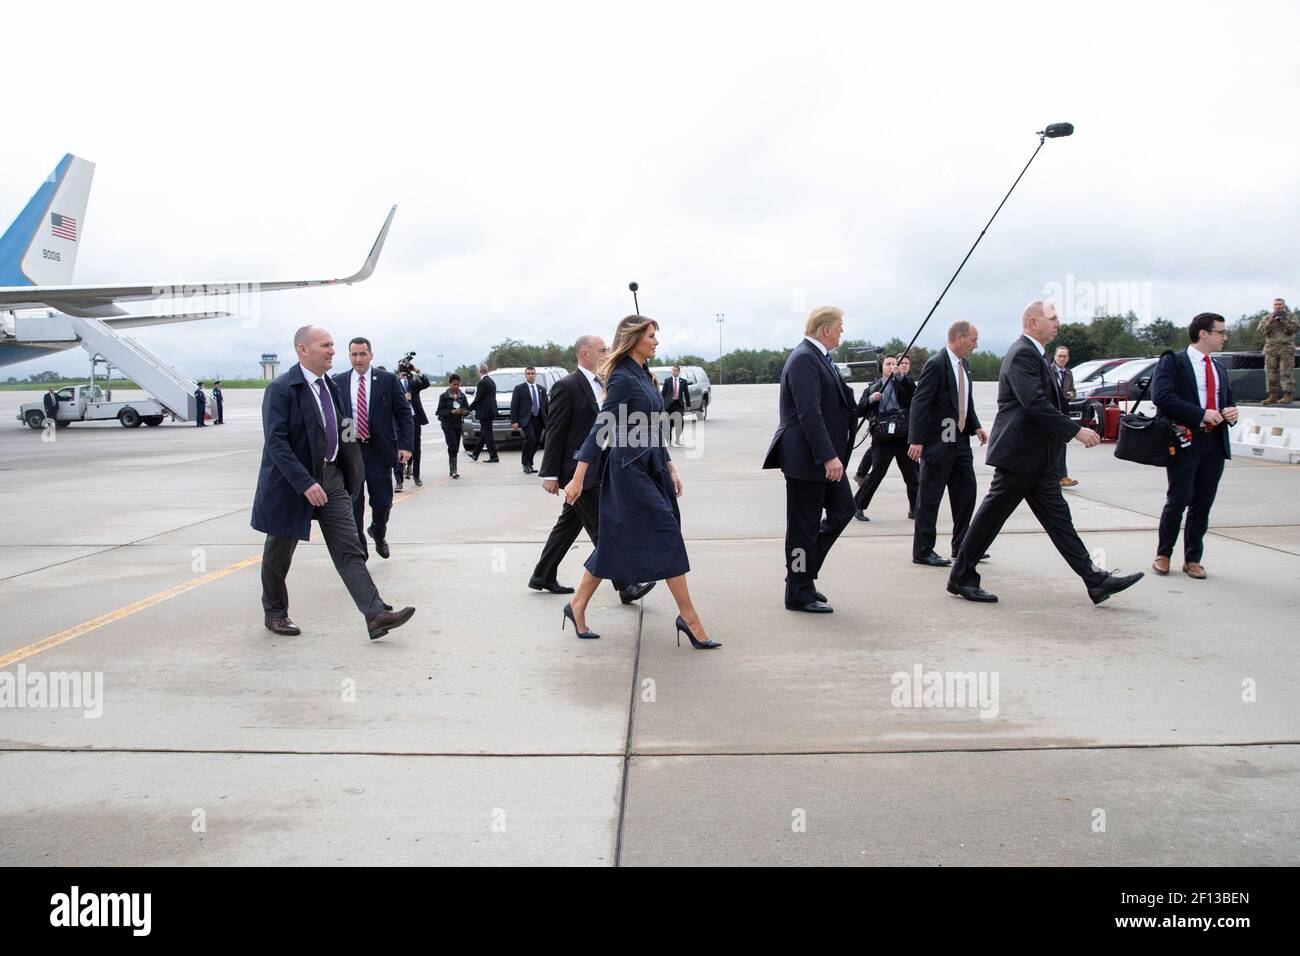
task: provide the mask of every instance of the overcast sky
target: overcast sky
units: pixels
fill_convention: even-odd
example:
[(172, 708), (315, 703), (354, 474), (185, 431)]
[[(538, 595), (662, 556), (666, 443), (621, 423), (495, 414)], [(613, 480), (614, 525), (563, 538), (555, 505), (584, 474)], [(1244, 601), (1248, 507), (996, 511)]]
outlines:
[[(807, 308), (829, 302), (845, 308), (848, 338), (910, 337), (1050, 122), (1073, 121), (1076, 136), (1048, 142), (920, 340), (933, 346), (953, 319), (976, 320), (984, 347), (1000, 352), (1016, 333), (1021, 306), (1072, 275), (1076, 310), (1091, 308), (1087, 290), (1106, 283), (1145, 318), (1257, 311), (1279, 294), (1300, 303), (1299, 6), (1294, 3), (740, 4), (395, 4), (61, 4), (57, 24), (41, 4), (3, 2), (8, 129), (0, 141), (0, 218), (5, 226), (66, 151), (98, 164), (76, 271), (79, 284), (344, 276), (359, 267), (391, 204), (400, 208), (374, 278), (357, 286), (265, 294), (255, 317), (133, 332), (196, 377), (252, 375), (263, 350), (290, 357), (292, 329), (308, 321), (325, 325), (339, 339), (368, 334), (386, 364), (411, 347), (426, 371), (478, 360), (503, 337), (568, 343), (584, 332), (609, 333), (631, 306), (627, 281), (640, 281), (642, 310), (660, 321), (662, 350), (717, 356), (717, 313), (725, 313), (724, 348), (786, 346), (797, 340)], [(81, 349), (3, 372), (84, 371)]]

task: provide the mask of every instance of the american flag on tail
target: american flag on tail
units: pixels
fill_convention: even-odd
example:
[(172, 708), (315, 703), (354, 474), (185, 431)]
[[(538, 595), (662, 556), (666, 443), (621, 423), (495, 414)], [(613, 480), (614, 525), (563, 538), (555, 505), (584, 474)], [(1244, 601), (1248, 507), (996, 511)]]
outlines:
[(77, 241), (77, 223), (75, 219), (55, 213), (51, 213), (51, 231), (54, 236), (73, 241)]

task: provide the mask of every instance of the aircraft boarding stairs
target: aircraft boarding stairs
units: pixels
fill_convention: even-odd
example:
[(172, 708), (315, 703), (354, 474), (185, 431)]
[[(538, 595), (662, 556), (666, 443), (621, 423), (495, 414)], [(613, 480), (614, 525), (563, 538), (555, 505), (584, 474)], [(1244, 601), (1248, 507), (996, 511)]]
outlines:
[(99, 319), (73, 316), (67, 317), (79, 337), (82, 345), (93, 356), (98, 355), (129, 376), (139, 387), (158, 401), (176, 418), (185, 421), (194, 421), (197, 414), (197, 404), (194, 394), (198, 385), (156, 353), (131, 337), (119, 334)]

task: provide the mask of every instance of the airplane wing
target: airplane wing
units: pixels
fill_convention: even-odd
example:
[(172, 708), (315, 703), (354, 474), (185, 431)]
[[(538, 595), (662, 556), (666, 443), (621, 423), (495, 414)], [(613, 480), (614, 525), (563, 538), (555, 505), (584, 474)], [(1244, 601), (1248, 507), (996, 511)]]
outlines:
[(52, 308), (69, 315), (110, 320), (128, 315), (127, 311), (118, 307), (115, 303), (166, 298), (183, 298), (223, 295), (246, 295), (252, 292), (274, 291), (362, 282), (373, 273), (396, 211), (395, 204), (391, 209), (362, 267), (352, 275), (341, 278), (266, 281), (260, 280), (236, 280), (176, 283), (160, 283), (153, 285), (110, 285), (100, 286), (52, 285), (10, 286), (0, 287), (0, 309), (9, 310)]

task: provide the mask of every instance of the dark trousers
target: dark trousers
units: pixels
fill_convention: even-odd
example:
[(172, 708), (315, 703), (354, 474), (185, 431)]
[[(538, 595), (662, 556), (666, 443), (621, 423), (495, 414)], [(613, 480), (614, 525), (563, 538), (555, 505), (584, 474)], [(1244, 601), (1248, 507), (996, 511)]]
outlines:
[(1058, 463), (1059, 477), (1063, 478), (1068, 476), (1066, 458), (1068, 446), (1068, 442), (1062, 444)]
[[(364, 551), (357, 539), (355, 522), (342, 474), (334, 464), (326, 464), (321, 484), (328, 497), (326, 505), (314, 509), (314, 516), (319, 525), (334, 566), (361, 614), (368, 620), (383, 612), (384, 606), (365, 564)], [(297, 538), (268, 535), (265, 540), (262, 567), (262, 602), (266, 618), (276, 618), (288, 616), (289, 604), (286, 580), (298, 542)]]
[(523, 444), (521, 456), (521, 463), (524, 468), (533, 468), (534, 456), (539, 443), (540, 435), (540, 419), (533, 417), (526, 422), (521, 429), (523, 437)]
[(838, 482), (820, 482), (786, 478), (787, 524), (785, 540), (785, 553), (787, 570), (785, 600), (787, 604), (804, 605), (816, 600), (814, 583), (829, 551), (840, 534), (852, 519), (854, 508), (848, 477), (844, 474)]
[[(580, 530), (585, 529), (594, 547), (598, 544), (600, 485), (596, 485), (584, 491), (575, 504), (564, 504), (543, 548), (533, 574), (547, 583), (556, 583), (558, 567), (578, 536)], [(613, 587), (620, 591), (627, 587), (627, 582), (612, 581)]]
[(444, 425), (442, 431), (446, 442), (448, 455), (449, 469), (455, 469), (457, 462), (457, 457), (460, 449), (462, 437), (462, 428), (450, 428)]
[(909, 510), (914, 511), (917, 503), (918, 485), (918, 472), (917, 465), (907, 457), (907, 440), (882, 440), (874, 439), (870, 449), (871, 469), (865, 480), (854, 496), (855, 507), (865, 512), (884, 477), (891, 462), (896, 461), (905, 483), (909, 506)]
[(206, 414), (206, 404), (200, 404), (197, 406), (196, 427), (204, 427)]
[(394, 465), (393, 472), (395, 478), (400, 485), (409, 469), (413, 478), (419, 479), (420, 475), (419, 471), (421, 450), (421, 425), (417, 422), (413, 422), (413, 446), (411, 450), (412, 456), (405, 464), (399, 461)]
[(223, 400), (217, 400), (216, 405), (216, 424), (224, 424), (223, 409)]
[(947, 492), (953, 523), (951, 555), (957, 555), (967, 534), (976, 505), (977, 487), (969, 436), (961, 436), (953, 447), (934, 459), (923, 458), (920, 467), (914, 526), (913, 559), (922, 559), (934, 551), (937, 539), (937, 517), (943, 497)]
[(358, 490), (353, 500), (353, 507), (356, 531), (362, 546), (363, 553), (368, 554), (364, 516), (365, 499), (368, 494), (371, 508), (371, 524), (375, 529), (375, 537), (381, 540), (386, 537), (386, 530), (393, 500), (394, 463), (385, 459), (378, 446), (370, 443), (362, 443), (361, 448), (366, 474), (364, 485)]
[[(476, 456), (481, 455), (486, 447), (489, 457), (498, 458), (493, 427), (494, 421), (480, 421), (480, 434), (478, 446), (471, 454)], [(467, 454), (469, 452), (468, 445), (466, 445)]]
[(988, 493), (974, 516), (952, 569), (950, 579), (954, 584), (980, 586), (980, 576), (976, 570), (978, 560), (987, 550), (1005, 522), (1022, 501), (1026, 501), (1058, 551), (1089, 588), (1094, 586), (1109, 576), (1092, 562), (1090, 555), (1073, 526), (1070, 511), (1060, 486), (1059, 475), (1054, 466), (1035, 473), (1018, 473), (996, 468)]
[(1208, 434), (1199, 431), (1194, 433), (1191, 448), (1181, 450), (1167, 469), (1167, 498), (1160, 520), (1157, 554), (1171, 557), (1179, 535), (1180, 525), (1186, 511), (1186, 525), (1184, 533), (1184, 563), (1200, 563), (1203, 553), (1203, 539), (1208, 526), (1209, 513), (1215, 499), (1226, 460), (1220, 433)]
[(666, 406), (664, 420), (667, 440), (671, 443), (677, 440), (676, 436), (680, 436), (683, 430), (685, 409), (684, 405), (680, 400), (676, 401), (670, 400)]

